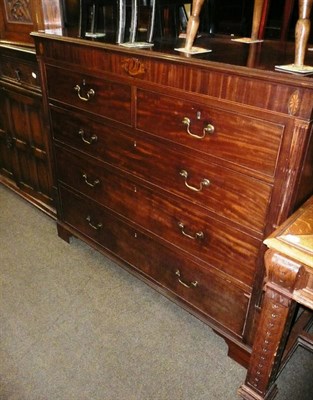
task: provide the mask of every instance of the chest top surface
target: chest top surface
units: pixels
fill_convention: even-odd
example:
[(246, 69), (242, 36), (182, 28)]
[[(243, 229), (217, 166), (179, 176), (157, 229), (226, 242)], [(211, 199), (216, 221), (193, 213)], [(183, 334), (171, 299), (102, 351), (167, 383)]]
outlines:
[[(32, 33), (35, 40), (37, 56), (41, 57), (49, 64), (61, 66), (68, 69), (79, 68), (79, 72), (144, 87), (150, 85), (152, 89), (166, 88), (170, 91), (179, 91), (187, 97), (197, 96), (197, 100), (205, 102), (211, 100), (221, 104), (226, 102), (229, 109), (233, 104), (247, 106), (252, 110), (265, 110), (311, 121), (313, 100), (313, 79), (309, 76), (293, 75), (276, 71), (274, 65), (291, 64), (294, 56), (294, 44), (289, 42), (266, 41), (255, 46), (234, 42), (228, 37), (203, 38), (199, 46), (212, 49), (211, 53), (189, 57), (174, 50), (179, 46), (179, 38), (176, 42), (156, 43), (149, 49), (129, 49), (111, 42), (92, 41), (64, 35), (41, 32)], [(313, 52), (307, 52), (306, 63), (313, 65)]]
[[(288, 73), (274, 70), (276, 66), (293, 63), (295, 54), (295, 46), (294, 42), (288, 41), (266, 40), (262, 42), (249, 44), (240, 42), (233, 41), (232, 36), (218, 35), (211, 37), (204, 36), (197, 39), (197, 46), (211, 51), (192, 55), (175, 50), (183, 47), (185, 40), (180, 38), (168, 40), (155, 41), (152, 47), (146, 48), (133, 47), (129, 48), (117, 44), (109, 37), (94, 39), (81, 39), (76, 36), (72, 36), (61, 30), (45, 30), (47, 31), (32, 32), (31, 36), (38, 40), (40, 38), (50, 40), (60, 41), (64, 43), (78, 44), (87, 50), (87, 48), (94, 49), (100, 48), (109, 50), (118, 51), (121, 53), (136, 56), (147, 56), (153, 59), (161, 59), (164, 61), (174, 61), (195, 66), (220, 68), (236, 72), (249, 73), (252, 77), (255, 73), (261, 75), (271, 73), (273, 78), (279, 79), (283, 81), (304, 82), (313, 84), (313, 75), (295, 74)], [(309, 47), (305, 56), (305, 65), (313, 65), (313, 51)]]

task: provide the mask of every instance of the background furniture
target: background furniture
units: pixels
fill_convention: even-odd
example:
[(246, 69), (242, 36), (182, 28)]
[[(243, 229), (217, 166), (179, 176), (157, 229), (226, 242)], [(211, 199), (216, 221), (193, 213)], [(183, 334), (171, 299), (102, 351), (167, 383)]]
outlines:
[[(290, 334), (290, 327), (294, 319), (297, 303), (303, 305), (309, 310), (313, 311), (313, 196), (305, 204), (268, 238), (264, 241), (269, 248), (265, 255), (266, 275), (265, 293), (258, 327), (256, 333), (256, 339), (254, 343), (245, 384), (240, 388), (239, 392), (244, 399), (251, 400), (270, 399), (274, 398), (277, 392), (275, 380), (281, 364), (289, 355), (287, 351), (282, 359), (288, 337), (294, 342), (288, 348), (295, 349), (294, 340), (313, 351), (313, 337), (301, 332), (301, 336)], [(306, 327), (312, 326), (312, 313), (305, 312), (298, 318), (296, 326), (297, 330), (303, 319)]]
[(39, 29), (59, 29), (62, 25), (62, 5), (59, 0), (45, 1), (16, 1), (0, 0), (0, 137), (0, 182), (13, 190), (48, 214), (55, 217), (55, 211), (50, 154), (47, 136), (47, 123), (44, 119), (41, 86), (41, 78), (33, 43), (30, 32)]
[(17, 1), (1, 0), (0, 3), (0, 40), (18, 43), (24, 45), (29, 44), (33, 45), (32, 39), (30, 36), (30, 32), (42, 29), (52, 29), (50, 30), (61, 29), (63, 26), (63, 0), (32, 0), (28, 1), (24, 0)]
[[(282, 40), (286, 40), (288, 35), (288, 32), (290, 27), (290, 23), (295, 1), (293, 0), (285, 0), (285, 3), (283, 11), (281, 24), (280, 35), (280, 39)], [(264, 39), (266, 26), (269, 12), (269, 9), (271, 5), (271, 1), (269, 0), (265, 0), (264, 3), (262, 12), (261, 16), (260, 29), (259, 27), (258, 38), (260, 39)]]
[(188, 16), (185, 8), (185, 4), (191, 4), (191, 0), (156, 0), (156, 26), (155, 37), (164, 37), (169, 36), (174, 37), (178, 37), (180, 32), (185, 31), (187, 26)]
[[(295, 55), (293, 63), (296, 67), (301, 68), (304, 66), (304, 61), (307, 50), (307, 46), (310, 32), (310, 17), (313, 0), (299, 0), (299, 12), (298, 19), (296, 24), (295, 33)], [(262, 37), (262, 15), (267, 8), (268, 4), (268, 0), (255, 0), (254, 5), (253, 19), (252, 26), (251, 39), (255, 40), (259, 39), (260, 35), (260, 28)], [(287, 3), (288, 7), (290, 6), (290, 3)]]
[(185, 2), (182, 0), (140, 0), (136, 1), (124, 0), (116, 0), (112, 1), (100, 0), (80, 0), (80, 8), (79, 37), (91, 36), (98, 37), (105, 36), (111, 33), (116, 36), (116, 43), (143, 41), (152, 42), (154, 38), (177, 37), (181, 31), (186, 29), (187, 21), (188, 17), (185, 8)]
[(11, 188), (33, 204), (49, 214), (54, 215), (55, 209), (52, 197), (52, 178), (50, 160), (47, 150), (48, 146), (47, 140), (46, 127), (44, 123), (40, 73), (34, 50), (10, 45), (0, 45), (0, 167), (0, 182)]

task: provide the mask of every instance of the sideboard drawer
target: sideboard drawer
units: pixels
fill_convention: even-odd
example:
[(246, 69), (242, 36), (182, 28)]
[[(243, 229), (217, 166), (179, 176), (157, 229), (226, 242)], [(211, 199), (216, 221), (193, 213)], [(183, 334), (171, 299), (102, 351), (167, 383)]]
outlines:
[(50, 101), (55, 100), (62, 103), (82, 109), (109, 119), (131, 125), (131, 93), (130, 86), (120, 83), (115, 83), (107, 80), (94, 77), (95, 76), (84, 75), (74, 71), (50, 66), (47, 66), (47, 75), (48, 93)]
[(200, 152), (205, 153), (220, 159), (229, 161), (260, 172), (270, 176), (274, 176), (282, 136), (284, 131), (284, 125), (276, 124), (256, 118), (245, 115), (192, 103), (182, 99), (161, 95), (156, 93), (138, 90), (137, 95), (137, 128), (149, 132)]
[(0, 77), (7, 80), (11, 81), (15, 84), (24, 84), (29, 85), (40, 89), (40, 78), (38, 64), (35, 62), (27, 61), (23, 61), (17, 57), (12, 57), (0, 55)]
[(172, 197), (168, 197), (154, 191), (149, 187), (140, 184), (129, 177), (102, 166), (97, 163), (86, 160), (57, 146), (56, 157), (56, 164), (57, 174), (61, 183), (71, 187), (110, 209), (178, 248), (186, 253), (190, 254), (202, 260), (232, 276), (237, 280), (251, 287), (253, 282), (260, 241), (226, 224), (220, 222), (211, 217), (201, 209)]
[(250, 295), (234, 284), (232, 280), (217, 274), (208, 268), (204, 268), (171, 250), (145, 235), (133, 227), (116, 218), (95, 203), (60, 187), (62, 206), (63, 220), (85, 235), (91, 238), (108, 250), (137, 269), (162, 286), (168, 289), (187, 304), (196, 309), (201, 313), (218, 322), (237, 335), (241, 336), (244, 324), (249, 297)]

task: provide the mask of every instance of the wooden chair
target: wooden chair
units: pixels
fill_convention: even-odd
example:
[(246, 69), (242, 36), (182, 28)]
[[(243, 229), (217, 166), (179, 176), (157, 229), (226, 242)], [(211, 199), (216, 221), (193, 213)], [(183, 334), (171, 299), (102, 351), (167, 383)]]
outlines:
[(157, 37), (172, 36), (177, 37), (181, 31), (186, 29), (188, 18), (185, 8), (185, 4), (191, 3), (191, 1), (185, 0), (156, 0), (156, 8), (155, 33)]
[[(79, 30), (79, 37), (84, 38), (87, 36), (96, 36), (105, 35), (108, 29), (107, 25), (108, 19), (107, 13), (110, 17), (111, 23), (115, 28), (116, 21), (118, 20), (117, 14), (118, 12), (118, 6), (119, 0), (80, 0), (80, 7)], [(121, 24), (118, 29), (122, 29)], [(109, 11), (108, 13), (105, 11)]]
[(137, 36), (140, 29), (139, 20), (140, 10), (148, 10), (147, 17), (146, 37), (143, 39), (150, 43), (153, 38), (155, 25), (156, 7), (156, 0), (80, 0), (79, 37), (85, 38), (87, 36), (95, 37), (105, 35), (107, 27), (106, 25), (107, 19), (105, 18), (106, 14), (106, 8), (110, 8), (109, 10), (111, 21), (111, 25), (116, 35), (116, 43), (130, 42), (132, 43), (137, 40)]
[[(282, 19), (280, 38), (282, 40), (286, 40), (288, 35), (289, 28), (291, 16), (294, 8), (294, 0), (285, 0), (285, 2)], [(264, 3), (262, 12), (261, 17), (260, 26), (258, 36), (259, 39), (264, 39), (265, 32), (268, 16), (270, 5), (270, 0), (265, 0)]]

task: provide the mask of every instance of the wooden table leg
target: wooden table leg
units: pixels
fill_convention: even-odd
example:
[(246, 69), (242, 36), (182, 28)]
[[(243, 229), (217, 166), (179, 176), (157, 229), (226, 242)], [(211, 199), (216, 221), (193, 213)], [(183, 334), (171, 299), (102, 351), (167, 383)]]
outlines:
[(288, 31), (291, 17), (294, 7), (294, 0), (285, 0), (285, 4), (283, 13), (283, 17), (281, 29), (280, 40), (284, 41), (287, 39), (288, 35)]
[(265, 262), (268, 280), (265, 286), (264, 298), (261, 311), (259, 322), (254, 341), (253, 348), (245, 382), (240, 388), (238, 393), (243, 399), (250, 400), (265, 400), (273, 399), (277, 393), (277, 389), (275, 381), (288, 334), (295, 310), (296, 302), (292, 300), (292, 294), (301, 269), (301, 264), (294, 262), (271, 250), (267, 250), (265, 257)]
[(191, 51), (195, 38), (199, 27), (199, 17), (204, 1), (205, 0), (193, 0), (191, 14), (188, 20), (187, 27), (186, 37), (185, 48), (186, 51), (189, 52)]
[(313, 0), (299, 0), (299, 18), (296, 24), (295, 35), (295, 60), (294, 64), (301, 67), (304, 65), (304, 61), (310, 30), (310, 16)]
[(262, 14), (265, 0), (255, 0), (254, 2), (254, 6), (253, 17), (252, 26), (251, 39), (254, 40), (258, 40), (259, 36), (259, 32)]

